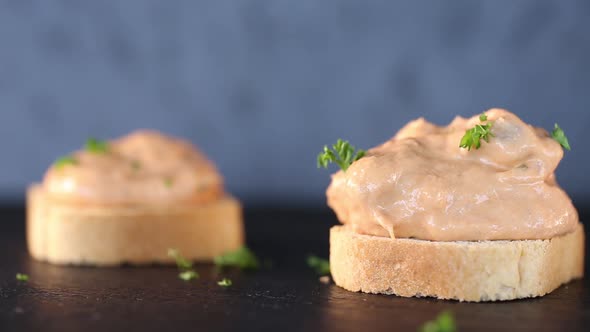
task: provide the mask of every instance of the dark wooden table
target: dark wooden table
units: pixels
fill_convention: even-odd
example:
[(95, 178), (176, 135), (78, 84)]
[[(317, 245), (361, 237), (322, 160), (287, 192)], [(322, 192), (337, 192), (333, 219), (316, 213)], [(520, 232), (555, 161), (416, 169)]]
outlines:
[[(249, 246), (261, 257), (273, 260), (273, 268), (253, 273), (232, 272), (220, 273), (212, 266), (202, 265), (197, 268), (202, 278), (191, 282), (179, 280), (174, 267), (116, 268), (88, 268), (60, 267), (33, 261), (27, 255), (24, 236), (24, 211), (18, 208), (2, 208), (0, 212), (0, 331), (245, 331), (414, 331), (423, 323), (443, 310), (452, 310), (460, 331), (482, 331), (502, 329), (521, 331), (583, 331), (585, 325), (590, 326), (590, 283), (586, 280), (573, 282), (542, 298), (498, 303), (471, 304), (422, 298), (404, 298), (348, 292), (332, 284), (322, 284), (305, 263), (306, 256), (312, 252), (324, 256), (328, 255), (328, 228), (337, 221), (329, 211), (274, 209), (247, 210), (246, 215)], [(235, 285), (226, 289), (215, 284), (223, 275), (232, 278)], [(31, 281), (24, 283), (15, 280), (16, 272), (29, 273)]]

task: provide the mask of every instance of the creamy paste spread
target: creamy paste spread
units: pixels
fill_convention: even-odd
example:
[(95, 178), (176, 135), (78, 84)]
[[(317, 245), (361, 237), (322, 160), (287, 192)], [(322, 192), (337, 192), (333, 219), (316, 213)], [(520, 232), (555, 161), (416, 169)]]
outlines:
[(223, 180), (216, 168), (198, 149), (186, 141), (166, 136), (154, 131), (142, 130), (108, 143), (106, 151), (94, 152), (85, 149), (76, 152), (71, 155), (75, 163), (50, 167), (44, 178), (43, 185), (45, 191), (54, 197), (75, 201), (105, 204), (186, 202), (201, 202), (213, 199), (223, 194)]
[(493, 108), (485, 113), (492, 124), (490, 143), (482, 141), (481, 148), (468, 150), (458, 146), (465, 131), (481, 123), (478, 115), (469, 119), (457, 117), (446, 127), (435, 126), (421, 118), (406, 125), (390, 140), (368, 151), (366, 156), (352, 164), (346, 172), (340, 171), (334, 174), (327, 192), (328, 204), (336, 213), (340, 221), (359, 233), (394, 238), (413, 238), (436, 241), (545, 239), (573, 231), (578, 221), (578, 214), (567, 194), (556, 183), (554, 172), (563, 156), (563, 149), (545, 130), (528, 125), (511, 112)]

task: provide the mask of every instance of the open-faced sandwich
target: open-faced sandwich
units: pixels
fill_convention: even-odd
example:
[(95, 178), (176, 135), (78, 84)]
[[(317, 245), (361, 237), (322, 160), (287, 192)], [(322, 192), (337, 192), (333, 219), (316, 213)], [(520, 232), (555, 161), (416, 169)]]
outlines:
[(108, 142), (89, 139), (84, 149), (57, 160), (47, 171), (42, 183), (32, 185), (27, 191), (27, 237), (29, 252), (34, 258), (58, 264), (93, 265), (115, 265), (125, 263), (136, 264), (173, 262), (174, 258), (168, 256), (167, 250), (174, 247), (189, 260), (208, 261), (226, 252), (240, 248), (245, 243), (240, 203), (224, 191), (223, 180), (215, 166), (195, 147), (186, 141), (166, 136), (154, 131), (137, 131), (127, 136)]
[(330, 255), (331, 273), (336, 284), (348, 290), (406, 296), (424, 296), (465, 301), (496, 301), (541, 296), (552, 291), (562, 284), (583, 275), (584, 249), (584, 232), (576, 210), (567, 194), (557, 184), (554, 172), (563, 156), (563, 147), (569, 150), (569, 144), (562, 130), (556, 125), (551, 135), (545, 130), (528, 125), (512, 113), (499, 109), (493, 109), (469, 119), (458, 117), (446, 127), (439, 127), (421, 119), (410, 122), (388, 141), (363, 153), (358, 153), (346, 142), (339, 141), (332, 150), (326, 147), (317, 162), (324, 167), (332, 160), (343, 168), (333, 175), (327, 194), (328, 203), (343, 225), (332, 227), (330, 237)]

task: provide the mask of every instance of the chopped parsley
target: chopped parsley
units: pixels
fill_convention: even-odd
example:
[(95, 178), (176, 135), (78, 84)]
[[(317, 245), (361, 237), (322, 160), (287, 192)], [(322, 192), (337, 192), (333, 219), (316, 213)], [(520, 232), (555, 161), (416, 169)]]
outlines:
[(310, 255), (309, 257), (308, 255), (307, 262), (308, 266), (315, 270), (318, 275), (326, 275), (330, 274), (330, 264), (329, 260), (320, 258), (320, 257), (314, 255)]
[(556, 122), (554, 128), (551, 134), (552, 138), (556, 141), (564, 148), (570, 152), (571, 148), (569, 144), (569, 142), (564, 132), (559, 126)]
[(170, 178), (165, 178), (164, 181), (164, 185), (169, 188), (172, 187), (173, 183), (173, 180)]
[(187, 270), (179, 273), (179, 278), (185, 281), (189, 281), (198, 278), (199, 276), (197, 272), (193, 270)]
[(251, 250), (244, 246), (236, 250), (228, 252), (214, 258), (214, 262), (217, 266), (222, 268), (227, 267), (235, 267), (239, 268), (243, 270), (256, 270), (260, 267), (260, 262), (256, 256)]
[(178, 276), (181, 279), (185, 281), (189, 281), (194, 279), (199, 278), (199, 274), (194, 270), (192, 269), (193, 263), (182, 256), (177, 249), (168, 249), (167, 255), (174, 259), (179, 270), (181, 271)]
[(131, 163), (131, 167), (135, 170), (137, 171), (138, 170), (141, 168), (141, 163), (139, 161), (135, 160), (134, 159)]
[(78, 162), (73, 156), (69, 155), (68, 156), (64, 156), (59, 158), (54, 162), (53, 166), (59, 169), (60, 169), (68, 165), (76, 165)]
[(29, 280), (29, 276), (27, 274), (21, 273), (17, 273), (16, 276), (16, 280), (24, 282), (27, 282)]
[(454, 332), (457, 330), (454, 318), (450, 311), (444, 311), (437, 316), (434, 320), (426, 322), (420, 329), (421, 332)]
[(233, 283), (231, 279), (227, 278), (223, 278), (223, 279), (217, 282), (218, 285), (224, 287), (229, 287), (233, 285)]
[[(108, 151), (108, 145), (105, 141), (101, 141), (93, 138), (89, 138), (85, 144), (85, 149), (90, 152), (95, 153), (103, 153)], [(59, 158), (54, 162), (53, 166), (59, 169), (65, 166), (70, 165), (75, 165), (79, 163), (72, 155), (68, 155)]]
[(168, 256), (174, 259), (178, 268), (182, 270), (184, 270), (191, 269), (193, 265), (192, 262), (183, 257), (177, 249), (168, 249), (168, 253), (167, 251)]
[(108, 151), (108, 143), (105, 141), (98, 140), (94, 138), (90, 138), (86, 141), (85, 148), (86, 150), (93, 153), (104, 153)]
[[(466, 131), (460, 142), (460, 148), (466, 148), (469, 152), (472, 148), (479, 149), (481, 146), (481, 139), (489, 143), (490, 137), (494, 136), (491, 131), (492, 126), (494, 122), (490, 122), (485, 124), (478, 124), (474, 127)], [(479, 115), (479, 119), (482, 123), (488, 120), (486, 113)]]
[(345, 172), (351, 164), (356, 161), (365, 156), (366, 152), (363, 150), (358, 150), (347, 141), (341, 140), (343, 139), (338, 139), (336, 144), (332, 145), (332, 150), (327, 145), (323, 147), (323, 152), (320, 153), (317, 158), (317, 168), (327, 168), (330, 163), (335, 163)]

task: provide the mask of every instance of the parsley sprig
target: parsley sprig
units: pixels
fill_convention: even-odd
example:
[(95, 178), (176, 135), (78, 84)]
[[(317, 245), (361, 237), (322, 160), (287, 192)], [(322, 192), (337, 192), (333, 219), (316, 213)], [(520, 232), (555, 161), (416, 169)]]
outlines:
[(474, 127), (466, 131), (460, 142), (460, 148), (466, 148), (469, 152), (472, 148), (479, 149), (481, 146), (481, 139), (489, 143), (490, 137), (494, 137), (491, 131), (492, 126), (494, 122), (489, 122), (485, 124), (482, 123), (485, 122), (489, 119), (486, 114), (481, 114), (479, 119), (482, 124), (478, 124)]
[(197, 272), (193, 270), (187, 270), (179, 273), (179, 278), (185, 281), (189, 281), (198, 278), (199, 276)]
[(229, 287), (233, 285), (233, 283), (231, 279), (227, 278), (223, 278), (223, 279), (217, 282), (218, 285), (224, 287)]
[(320, 153), (317, 158), (317, 164), (318, 168), (327, 168), (330, 163), (335, 163), (345, 172), (351, 164), (366, 155), (366, 151), (360, 149), (358, 150), (347, 141), (341, 140), (343, 139), (338, 139), (336, 144), (332, 145), (332, 150), (327, 145), (323, 147), (323, 152)]
[(222, 268), (227, 267), (237, 267), (243, 270), (256, 270), (260, 267), (260, 262), (254, 253), (247, 247), (244, 246), (236, 250), (228, 252), (214, 258), (214, 262), (217, 266)]
[(131, 162), (131, 166), (133, 170), (137, 171), (141, 169), (141, 163), (137, 160), (132, 160)]
[(90, 152), (97, 153), (104, 153), (108, 151), (108, 144), (106, 141), (98, 140), (94, 138), (90, 138), (86, 141), (85, 145), (85, 149)]
[(78, 162), (73, 156), (69, 155), (68, 156), (64, 156), (59, 158), (54, 162), (53, 166), (59, 169), (60, 169), (68, 165), (76, 165)]
[(551, 134), (553, 139), (559, 143), (562, 147), (569, 151), (571, 150), (571, 148), (569, 144), (569, 142), (564, 132), (559, 126), (556, 122), (554, 128)]
[[(105, 141), (98, 140), (94, 138), (89, 138), (86, 142), (84, 148), (88, 151), (94, 153), (104, 153), (108, 151), (108, 143)], [(77, 165), (79, 161), (71, 155), (67, 155), (59, 158), (54, 162), (53, 166), (59, 169), (65, 166), (70, 165)]]
[(454, 332), (457, 330), (454, 318), (450, 311), (444, 311), (437, 316), (434, 320), (426, 322), (420, 329), (421, 332)]
[(323, 259), (319, 257), (314, 255), (310, 255), (309, 257), (308, 255), (307, 262), (308, 266), (315, 270), (318, 275), (326, 275), (330, 274), (330, 265), (329, 260)]
[(21, 273), (17, 273), (16, 276), (16, 280), (23, 282), (27, 282), (29, 280), (29, 276), (27, 274)]
[(177, 249), (168, 249), (168, 253), (167, 251), (168, 256), (174, 259), (179, 269), (184, 270), (191, 269), (193, 265), (192, 262), (183, 257)]
[(181, 279), (185, 281), (189, 281), (194, 279), (199, 278), (199, 274), (196, 271), (192, 269), (193, 263), (187, 259), (183, 257), (177, 249), (168, 249), (167, 255), (174, 259), (178, 268), (180, 272), (178, 276)]

